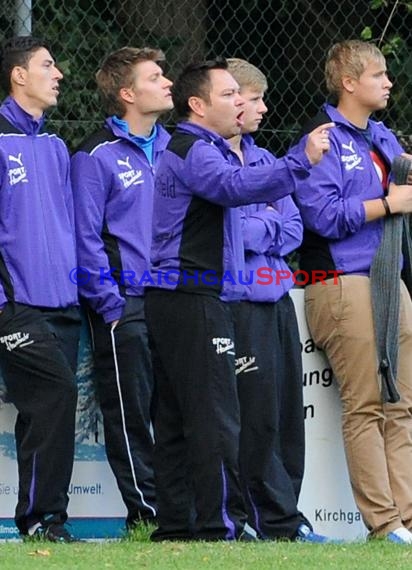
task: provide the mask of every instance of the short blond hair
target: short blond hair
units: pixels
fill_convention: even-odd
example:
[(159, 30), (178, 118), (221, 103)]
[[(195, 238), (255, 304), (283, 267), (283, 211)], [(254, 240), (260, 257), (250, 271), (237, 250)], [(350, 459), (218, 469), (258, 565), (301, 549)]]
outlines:
[(96, 80), (105, 112), (109, 115), (114, 115), (121, 117), (126, 113), (126, 107), (119, 95), (120, 89), (131, 87), (135, 78), (135, 68), (136, 64), (146, 61), (163, 62), (165, 59), (164, 53), (159, 49), (148, 47), (138, 48), (126, 46), (110, 53), (102, 63), (100, 68), (96, 74)]
[(339, 97), (342, 91), (342, 77), (348, 76), (358, 80), (366, 68), (367, 64), (371, 61), (385, 61), (383, 54), (376, 45), (358, 40), (347, 40), (333, 45), (328, 52), (325, 65), (325, 76), (327, 89), (330, 94), (334, 96)]
[(266, 91), (268, 87), (266, 76), (255, 66), (245, 60), (238, 58), (227, 58), (228, 70), (232, 75), (239, 85), (241, 89), (247, 87), (258, 90)]

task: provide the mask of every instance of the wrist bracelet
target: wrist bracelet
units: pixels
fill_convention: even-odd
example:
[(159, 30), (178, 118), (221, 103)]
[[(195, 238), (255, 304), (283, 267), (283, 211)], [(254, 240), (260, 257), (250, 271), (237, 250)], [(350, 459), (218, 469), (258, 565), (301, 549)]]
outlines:
[(382, 197), (384, 198), (381, 198), (385, 211), (385, 216), (390, 216), (392, 213), (390, 209), (389, 203), (388, 202), (386, 198), (387, 197)]

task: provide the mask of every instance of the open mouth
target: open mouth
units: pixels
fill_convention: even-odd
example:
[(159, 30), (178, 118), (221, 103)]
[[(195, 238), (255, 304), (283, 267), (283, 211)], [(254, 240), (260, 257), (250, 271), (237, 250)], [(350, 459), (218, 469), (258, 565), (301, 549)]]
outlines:
[(239, 127), (243, 126), (244, 122), (244, 113), (242, 110), (236, 117), (236, 123)]

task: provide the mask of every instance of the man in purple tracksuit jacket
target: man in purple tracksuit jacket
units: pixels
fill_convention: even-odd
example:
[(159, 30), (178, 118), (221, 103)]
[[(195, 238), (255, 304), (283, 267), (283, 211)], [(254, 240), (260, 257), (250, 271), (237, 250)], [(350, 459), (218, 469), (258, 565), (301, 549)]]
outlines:
[(1, 77), (9, 94), (0, 109), (0, 365), (10, 399), (18, 410), (15, 431), (19, 477), (19, 492), (15, 518), (17, 527), (23, 536), (39, 536), (54, 542), (73, 542), (73, 538), (64, 525), (67, 519), (68, 491), (73, 465), (77, 390), (75, 378), (80, 320), (77, 304), (77, 287), (69, 280), (69, 273), (76, 264), (73, 211), (68, 152), (62, 140), (42, 131), (45, 110), (57, 104), (61, 75), (44, 42), (30, 37), (17, 37), (6, 42), (2, 52)]
[[(271, 203), (250, 204), (240, 208), (245, 255), (246, 285), (241, 302), (232, 304), (235, 320), (236, 369), (238, 385), (241, 422), (240, 451), (240, 476), (249, 521), (261, 538), (272, 539), (283, 538), (319, 543), (327, 542), (327, 538), (314, 532), (309, 522), (297, 508), (304, 471), (304, 458), (305, 450), (302, 365), (298, 326), (293, 303), (288, 293), (293, 286), (292, 272), (283, 258), (302, 244), (303, 226), (299, 212), (291, 196), (287, 196)], [(263, 100), (267, 85), (266, 76), (258, 69), (243, 59), (228, 59), (229, 70), (241, 88), (240, 93), (245, 100), (243, 133), (228, 140), (233, 150), (242, 165), (259, 165), (275, 163), (276, 159), (271, 153), (257, 146), (249, 133), (256, 132), (267, 108)]]
[(178, 115), (185, 120), (179, 123), (158, 166), (156, 174), (151, 261), (152, 265), (152, 287), (146, 295), (146, 311), (158, 397), (158, 404), (155, 422), (155, 476), (157, 492), (159, 529), (151, 536), (153, 540), (181, 539), (228, 540), (251, 537), (245, 530), (246, 516), (239, 479), (238, 458), (240, 422), (235, 371), (235, 353), (233, 319), (227, 301), (239, 301), (244, 293), (241, 272), (245, 269), (240, 215), (234, 206), (255, 202), (268, 202), (288, 195), (293, 191), (296, 179), (308, 177), (311, 166), (319, 161), (328, 147), (327, 137), (320, 133), (328, 127), (319, 128), (285, 157), (274, 162), (256, 167), (241, 167), (235, 160), (226, 140), (241, 131), (244, 100), (238, 95), (239, 87), (228, 71), (226, 61), (220, 59), (187, 66), (173, 87), (173, 98)]
[(158, 62), (165, 58), (158, 49), (125, 47), (110, 54), (103, 63), (97, 75), (97, 82), (108, 118), (102, 128), (83, 143), (72, 159), (72, 176), (75, 205), (79, 270), (79, 291), (87, 306), (92, 335), (98, 397), (102, 411), (107, 455), (127, 510), (126, 526), (130, 529), (140, 521), (153, 522), (157, 516), (152, 462), (153, 442), (151, 431), (151, 413), (153, 393), (153, 380), (143, 305), (145, 274), (149, 269), (153, 196), (153, 173), (170, 137), (156, 121), (161, 114), (172, 109), (171, 82), (165, 77)]
[[(307, 286), (305, 290), (305, 307), (309, 328), (316, 344), (326, 352), (339, 386), (343, 409), (342, 419), (345, 448), (351, 482), (355, 500), (371, 536), (385, 536), (392, 542), (412, 545), (412, 373), (412, 303), (404, 282), (394, 273), (391, 277), (400, 295), (400, 315), (393, 315), (399, 324), (397, 389), (400, 401), (384, 402), (381, 391), (382, 381), (375, 341), (375, 326), (370, 277), (375, 258), (386, 230), (389, 215), (412, 212), (412, 186), (389, 184), (391, 163), (403, 150), (392, 132), (381, 123), (371, 120), (371, 113), (386, 108), (392, 84), (387, 75), (385, 58), (374, 44), (353, 40), (335, 44), (329, 51), (325, 66), (327, 86), (337, 105), (326, 105), (311, 124), (318, 124), (330, 118), (337, 125), (331, 134), (331, 149), (325, 159), (303, 184), (298, 184), (296, 195), (305, 227), (305, 232), (301, 255), (301, 268), (309, 272), (316, 270), (337, 270), (341, 272), (337, 283), (331, 280)], [(390, 300), (388, 291), (379, 290), (379, 302), (387, 306)]]

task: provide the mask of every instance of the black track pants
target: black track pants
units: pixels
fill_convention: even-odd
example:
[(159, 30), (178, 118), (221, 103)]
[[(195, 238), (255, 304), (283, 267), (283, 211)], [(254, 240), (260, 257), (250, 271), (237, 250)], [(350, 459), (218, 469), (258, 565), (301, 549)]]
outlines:
[(122, 317), (114, 329), (105, 323), (100, 315), (89, 313), (92, 337), (98, 397), (103, 417), (106, 453), (128, 512), (127, 521), (129, 527), (140, 520), (153, 520), (156, 515), (156, 507), (153, 468), (153, 440), (151, 432), (151, 413), (153, 398), (153, 381), (151, 360), (144, 314), (144, 302), (142, 297), (126, 297), (126, 303)]
[(77, 387), (75, 377), (80, 325), (80, 316), (77, 308), (59, 309), (41, 309), (20, 304), (8, 303), (0, 316), (0, 364), (9, 397), (18, 411), (15, 428), (19, 481), (19, 492), (16, 510), (16, 524), (22, 534), (26, 534), (30, 526), (37, 522), (48, 521), (63, 522), (67, 519), (68, 489), (71, 477), (74, 457), (75, 419), (77, 400)]

